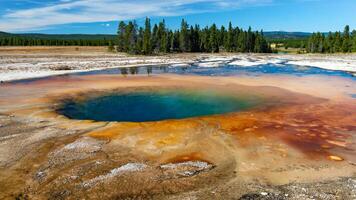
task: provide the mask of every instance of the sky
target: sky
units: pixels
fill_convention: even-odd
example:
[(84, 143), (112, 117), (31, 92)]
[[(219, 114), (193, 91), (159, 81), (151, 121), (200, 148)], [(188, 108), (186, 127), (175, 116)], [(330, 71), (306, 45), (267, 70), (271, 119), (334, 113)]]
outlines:
[(255, 30), (273, 31), (314, 32), (319, 31), (323, 32), (343, 30), (345, 25), (350, 25), (351, 29), (356, 29), (356, 0), (0, 0), (0, 31), (18, 33), (23, 32), (59, 34), (79, 33), (88, 34), (115, 34), (117, 29), (118, 21), (136, 20), (139, 25), (143, 25), (145, 17), (150, 17), (152, 22), (156, 23), (164, 19), (168, 27), (174, 29), (179, 28), (182, 17), (190, 24), (197, 24), (204, 26), (215, 23), (219, 26), (223, 25), (227, 26), (230, 20), (235, 25), (246, 29), (250, 26)]

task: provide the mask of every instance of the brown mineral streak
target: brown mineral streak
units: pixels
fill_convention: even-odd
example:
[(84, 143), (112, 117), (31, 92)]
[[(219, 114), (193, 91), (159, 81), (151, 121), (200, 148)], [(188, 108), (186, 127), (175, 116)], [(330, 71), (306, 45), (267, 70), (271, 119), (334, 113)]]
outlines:
[[(201, 126), (197, 121), (199, 120), (209, 124), (217, 124), (221, 130), (228, 134), (235, 135), (241, 144), (253, 139), (248, 138), (260, 136), (279, 139), (307, 154), (328, 154), (326, 150), (335, 147), (346, 147), (346, 141), (336, 139), (336, 137), (348, 137), (342, 134), (342, 130), (355, 131), (355, 125), (356, 117), (354, 113), (356, 109), (355, 104), (331, 104), (324, 99), (296, 93), (274, 87), (248, 86), (237, 84), (230, 78), (215, 78), (195, 77), (171, 75), (150, 77), (140, 76), (121, 78), (111, 75), (98, 75), (94, 76), (54, 78), (46, 80), (39, 80), (29, 84), (23, 84), (5, 85), (0, 89), (9, 91), (20, 90), (22, 95), (14, 99), (12, 95), (8, 96), (12, 101), (5, 101), (6, 91), (1, 103), (5, 104), (16, 102), (26, 102), (26, 108), (10, 109), (8, 113), (27, 115), (34, 114), (39, 117), (46, 118), (63, 118), (53, 111), (53, 104), (58, 103), (65, 98), (86, 99), (85, 94), (94, 95), (103, 91), (118, 90), (126, 90), (130, 88), (150, 87), (154, 89), (174, 87), (197, 89), (202, 87), (221, 90), (239, 95), (264, 95), (267, 99), (279, 97), (278, 102), (268, 108), (251, 110), (246, 112), (179, 120), (169, 120), (151, 123), (114, 123), (110, 126), (87, 134), (93, 137), (111, 139), (118, 137), (131, 132), (130, 130), (141, 129), (141, 137), (152, 137), (158, 134), (161, 129), (173, 131), (181, 130), (181, 133), (177, 133), (166, 139), (157, 141), (156, 145), (167, 145), (171, 143), (179, 143), (182, 134), (193, 127)], [(24, 92), (29, 86), (32, 88), (29, 95)], [(70, 120), (63, 119), (64, 123), (74, 123)], [(85, 121), (82, 123), (99, 123), (97, 122)], [(321, 148), (328, 143), (329, 148)], [(35, 90), (39, 96), (33, 96)]]
[[(295, 91), (289, 84), (284, 88), (282, 83), (286, 77), (274, 77), (273, 81), (269, 78), (246, 78), (216, 77), (183, 76), (169, 75), (122, 77), (115, 75), (91, 75), (79, 77), (73, 76), (40, 80), (25, 84), (3, 84), (0, 88), (0, 112), (20, 117), (30, 116), (37, 119), (55, 122), (54, 126), (69, 130), (74, 129), (84, 132), (84, 136), (88, 136), (106, 141), (111, 149), (130, 148), (153, 162), (162, 163), (172, 163), (196, 160), (205, 161), (217, 166), (223, 166), (231, 162), (237, 162), (236, 169), (241, 175), (262, 176), (271, 181), (275, 181), (274, 173), (268, 172), (263, 175), (263, 169), (275, 163), (282, 164), (278, 159), (284, 159), (284, 166), (291, 162), (299, 163), (300, 159), (307, 163), (316, 160), (327, 162), (347, 160), (351, 162), (356, 162), (355, 142), (352, 136), (356, 130), (356, 108), (355, 99), (345, 96), (344, 92), (332, 92), (332, 98), (327, 91), (328, 87), (333, 88), (329, 83), (323, 86), (316, 96), (314, 90), (308, 88), (302, 89), (305, 83), (298, 84), (303, 77), (289, 78), (289, 82), (295, 83)], [(61, 103), (67, 99), (83, 100), (91, 95), (98, 95), (116, 90), (121, 91), (132, 91), (142, 88), (153, 90), (182, 88), (196, 90), (208, 88), (232, 95), (256, 95), (264, 98), (267, 103), (259, 107), (241, 112), (176, 120), (166, 120), (154, 122), (135, 123), (129, 122), (103, 122), (72, 120), (58, 114), (56, 110)], [(242, 164), (251, 161), (256, 162), (256, 170), (249, 168), (246, 173)], [(265, 161), (266, 157), (271, 157), (271, 164)], [(306, 81), (314, 81), (309, 76)], [(300, 177), (307, 179), (308, 174)], [(346, 174), (353, 173), (350, 169)], [(314, 78), (320, 81), (320, 77)]]

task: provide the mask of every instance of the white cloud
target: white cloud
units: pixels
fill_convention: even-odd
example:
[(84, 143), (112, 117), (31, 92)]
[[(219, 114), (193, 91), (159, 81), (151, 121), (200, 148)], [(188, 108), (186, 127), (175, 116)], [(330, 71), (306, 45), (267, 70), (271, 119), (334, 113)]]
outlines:
[(103, 23), (105, 24), (101, 24), (101, 26), (109, 27), (112, 26), (108, 23)]
[(59, 0), (57, 3), (40, 7), (16, 10), (12, 10), (0, 16), (0, 30), (5, 31), (16, 31), (37, 30), (52, 26), (61, 24), (78, 23), (102, 22), (109, 21), (134, 19), (148, 16), (178, 16), (188, 14), (206, 12), (212, 12), (238, 8), (244, 6), (250, 6), (269, 3), (274, 0), (129, 0)]

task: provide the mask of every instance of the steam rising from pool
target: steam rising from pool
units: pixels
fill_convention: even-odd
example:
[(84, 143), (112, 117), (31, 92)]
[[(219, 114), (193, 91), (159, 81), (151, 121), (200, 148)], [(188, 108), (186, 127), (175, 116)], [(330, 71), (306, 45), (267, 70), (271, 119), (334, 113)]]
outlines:
[(93, 98), (89, 98), (83, 101), (70, 100), (65, 102), (62, 107), (57, 110), (60, 114), (72, 119), (86, 120), (105, 121), (134, 122), (139, 122), (156, 121), (168, 119), (180, 119), (201, 116), (213, 115), (239, 111), (254, 107), (260, 102), (260, 98), (249, 96), (236, 96), (219, 93), (215, 91), (179, 91), (150, 91), (128, 92), (120, 92), (107, 94)]

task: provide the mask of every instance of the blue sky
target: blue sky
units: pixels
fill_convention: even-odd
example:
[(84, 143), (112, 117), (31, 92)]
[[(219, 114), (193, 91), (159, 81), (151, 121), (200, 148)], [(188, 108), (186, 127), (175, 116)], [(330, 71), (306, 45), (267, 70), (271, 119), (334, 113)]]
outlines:
[(186, 18), (191, 25), (197, 23), (203, 26), (215, 23), (220, 26), (225, 25), (230, 21), (235, 25), (245, 28), (250, 26), (254, 29), (269, 31), (281, 30), (288, 31), (301, 31), (312, 32), (317, 31), (342, 30), (347, 23), (352, 29), (356, 29), (356, 0), (0, 0), (0, 31), (13, 32), (63, 33), (115, 34), (119, 20), (130, 20), (135, 19), (139, 24), (143, 24), (146, 15), (156, 22), (165, 19), (168, 26), (173, 29), (178, 28), (182, 18)]

